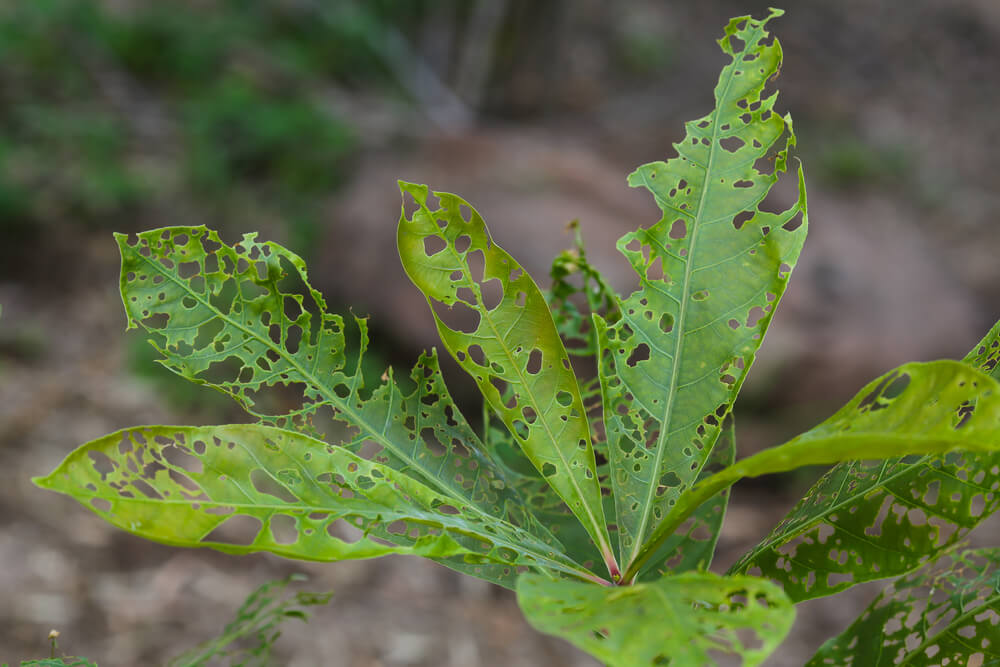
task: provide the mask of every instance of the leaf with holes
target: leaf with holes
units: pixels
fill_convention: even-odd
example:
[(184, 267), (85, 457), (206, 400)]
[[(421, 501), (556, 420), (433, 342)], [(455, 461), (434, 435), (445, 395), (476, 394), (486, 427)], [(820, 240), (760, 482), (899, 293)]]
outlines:
[(625, 561), (632, 562), (678, 497), (694, 483), (710, 455), (724, 417), (729, 412), (782, 295), (806, 234), (806, 197), (800, 168), (798, 202), (778, 214), (762, 210), (761, 202), (786, 167), (788, 151), (795, 141), (790, 118), (774, 111), (776, 93), (762, 97), (764, 85), (779, 69), (782, 49), (776, 40), (767, 44), (766, 22), (782, 12), (774, 10), (766, 20), (733, 19), (719, 43), (733, 61), (724, 68), (715, 90), (716, 108), (711, 114), (687, 124), (687, 137), (676, 145), (677, 158), (642, 166), (629, 177), (630, 185), (648, 188), (665, 215), (656, 225), (624, 235), (617, 245), (639, 275), (640, 287), (621, 304), (621, 319), (613, 324), (597, 319), (601, 354), (600, 368), (621, 550)]
[(536, 629), (565, 638), (583, 650), (612, 666), (630, 667), (670, 664), (694, 667), (715, 664), (715, 658), (733, 654), (740, 657), (746, 667), (760, 664), (786, 636), (794, 619), (794, 608), (779, 587), (765, 580), (746, 576), (721, 577), (710, 573), (689, 572), (664, 577), (654, 582), (609, 588), (565, 581), (551, 581), (538, 576), (526, 575), (519, 580), (517, 591), (518, 601), (528, 620)]
[(310, 616), (305, 607), (326, 605), (333, 594), (300, 592), (284, 598), (285, 590), (291, 582), (305, 580), (303, 575), (292, 575), (283, 579), (265, 583), (247, 597), (233, 621), (227, 625), (220, 635), (170, 660), (167, 667), (201, 667), (210, 664), (212, 660), (226, 660), (232, 665), (265, 667), (274, 663), (271, 648), (281, 633), (279, 627), (286, 619), (298, 619), (306, 622)]
[(492, 240), (480, 215), (459, 197), (446, 193), (432, 193), (439, 203), (434, 207), (428, 186), (400, 183), (401, 191), (417, 205), (409, 216), (404, 205), (398, 228), (397, 241), (404, 270), (430, 303), (442, 343), (476, 382), (486, 400), (515, 437), (525, 455), (577, 517), (597, 546), (613, 579), (619, 576), (606, 525), (590, 430), (577, 380), (541, 291), (521, 266)]
[[(637, 580), (642, 581), (654, 580), (671, 572), (677, 573), (692, 570), (707, 571), (712, 562), (717, 542), (722, 529), (731, 490), (727, 487), (699, 506), (663, 543), (656, 552), (651, 555), (637, 574)], [(721, 435), (700, 475), (699, 482), (734, 464), (736, 451), (735, 440), (735, 419), (730, 413), (725, 419)]]
[(579, 566), (521, 528), (500, 521), (469, 503), (452, 504), (455, 500), (392, 468), (298, 433), (261, 425), (231, 425), (202, 427), (162, 426), (140, 427), (110, 434), (79, 447), (48, 476), (34, 480), (39, 486), (67, 493), (109, 522), (136, 535), (167, 544), (190, 547), (207, 546), (232, 553), (268, 552), (302, 560), (330, 561), (373, 557), (394, 553), (413, 554), (436, 558), (458, 557), (473, 565), (489, 563), (508, 569), (539, 567), (588, 577)]
[(878, 596), (844, 633), (826, 642), (808, 663), (806, 667), (886, 667), (903, 664), (924, 665), (958, 665), (969, 667), (1000, 664), (1000, 548), (968, 550), (944, 554), (921, 569), (896, 581)]
[[(704, 480), (683, 496), (640, 555), (639, 562), (695, 508), (722, 489), (744, 478), (789, 471), (803, 466), (953, 452), (992, 453), (1000, 452), (1000, 382), (956, 360), (906, 364), (870, 383), (837, 413), (816, 427), (782, 445), (759, 452)], [(815, 533), (772, 550), (767, 540), (733, 568), (733, 572), (750, 572), (750, 564), (783, 583), (793, 601), (828, 594), (850, 587), (856, 573), (868, 579), (878, 578), (904, 562), (913, 544), (924, 553), (933, 553), (946, 541), (937, 522), (911, 531), (909, 525), (919, 525), (915, 512), (921, 502), (919, 485), (897, 503), (889, 494), (875, 503), (848, 505), (834, 517), (843, 524), (840, 531), (817, 527)], [(890, 462), (861, 465), (856, 469), (871, 487), (868, 494), (879, 493), (883, 475), (892, 475)], [(798, 559), (800, 549), (806, 559), (816, 564), (814, 569), (793, 567), (790, 562)], [(877, 546), (867, 538), (886, 532), (886, 536)], [(852, 507), (865, 507), (865, 512), (851, 512)], [(960, 466), (961, 457), (952, 457), (951, 462)], [(968, 511), (968, 506), (957, 508), (957, 512)]]
[[(879, 462), (850, 461), (836, 466), (826, 474), (760, 544), (750, 551), (732, 568), (732, 572), (750, 572), (782, 581), (794, 601), (827, 595), (864, 581), (900, 575), (919, 567), (930, 556), (951, 548), (1000, 506), (997, 476), (1000, 472), (1000, 451), (967, 451), (953, 454), (898, 457)], [(966, 356), (963, 362), (996, 380), (1000, 378), (1000, 322)], [(958, 410), (964, 420), (975, 409), (981, 411), (976, 398)], [(850, 574), (843, 572), (848, 559), (867, 561), (867, 567), (852, 567)]]
[[(366, 320), (356, 319), (360, 343), (349, 353), (346, 327), (342, 317), (327, 312), (324, 298), (310, 286), (304, 261), (278, 244), (258, 242), (252, 233), (233, 246), (223, 243), (216, 232), (200, 227), (176, 227), (142, 233), (133, 239), (117, 235), (122, 258), (121, 289), (130, 327), (141, 326), (156, 337), (151, 341), (163, 355), (162, 364), (183, 377), (215, 388), (233, 397), (262, 422), (325, 437), (357, 454), (407, 474), (451, 497), (452, 504), (471, 502), (489, 514), (529, 527), (554, 543), (547, 531), (535, 522), (452, 401), (442, 379), (434, 353), (422, 357), (409, 376), (416, 389), (407, 392), (390, 372), (368, 397), (360, 370), (367, 342)], [(512, 588), (515, 579), (501, 570), (477, 567), (479, 575)]]
[[(597, 269), (588, 262), (586, 251), (578, 222), (574, 220), (569, 227), (574, 233), (574, 247), (561, 253), (553, 260), (550, 271), (552, 283), (545, 295), (557, 328), (570, 354), (582, 357), (594, 357), (598, 350), (596, 336), (591, 317), (600, 312), (606, 320), (615, 321), (619, 316), (619, 298)], [(582, 302), (583, 309), (577, 302)]]

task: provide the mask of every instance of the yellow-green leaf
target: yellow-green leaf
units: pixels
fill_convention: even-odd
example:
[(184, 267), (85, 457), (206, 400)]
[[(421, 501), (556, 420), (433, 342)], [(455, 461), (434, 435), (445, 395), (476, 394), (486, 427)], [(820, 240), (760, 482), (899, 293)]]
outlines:
[(763, 579), (744, 576), (721, 577), (712, 573), (688, 572), (664, 577), (653, 582), (618, 587), (550, 580), (534, 575), (524, 575), (519, 579), (517, 589), (518, 601), (528, 621), (538, 630), (561, 637), (613, 667), (639, 667), (647, 665), (707, 666), (716, 664), (718, 654), (731, 654), (742, 658), (744, 667), (760, 664), (783, 640), (794, 620), (794, 608), (779, 587)]
[(493, 242), (480, 215), (462, 199), (447, 193), (432, 193), (438, 204), (433, 204), (428, 186), (400, 183), (400, 187), (416, 206), (412, 214), (407, 214), (405, 201), (398, 228), (398, 247), (405, 271), (428, 300), (443, 344), (466, 372), (474, 378), (485, 398), (517, 440), (521, 450), (581, 522), (603, 556), (612, 577), (619, 575), (608, 535), (589, 426), (579, 387), (545, 300), (533, 279), (511, 256)]

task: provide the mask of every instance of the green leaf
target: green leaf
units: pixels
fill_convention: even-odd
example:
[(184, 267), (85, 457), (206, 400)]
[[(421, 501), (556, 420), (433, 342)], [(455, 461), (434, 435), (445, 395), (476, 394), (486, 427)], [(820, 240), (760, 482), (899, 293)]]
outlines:
[[(846, 462), (834, 467), (810, 489), (801, 502), (779, 523), (763, 541), (738, 561), (731, 571), (759, 574), (783, 583), (794, 601), (832, 594), (848, 586), (870, 580), (900, 575), (919, 567), (926, 559), (951, 548), (1000, 506), (995, 482), (991, 481), (1000, 469), (1000, 452), (987, 451), (888, 459), (882, 463)], [(964, 362), (996, 379), (1000, 376), (1000, 322), (965, 357)], [(845, 569), (844, 557), (855, 561), (853, 566)], [(837, 585), (826, 584), (831, 576)]]
[(115, 432), (77, 448), (47, 477), (34, 479), (39, 486), (68, 494), (112, 524), (141, 537), (176, 546), (191, 547), (207, 546), (231, 553), (266, 551), (285, 557), (321, 561), (367, 558), (390, 554), (413, 554), (434, 558), (462, 557), (474, 575), (480, 563), (495, 563), (512, 572), (519, 567), (552, 569), (573, 576), (598, 579), (528, 532), (482, 512), (472, 504), (461, 503), (389, 467), (295, 432), (257, 424), (200, 427), (150, 426)]
[[(576, 356), (591, 357), (597, 355), (598, 347), (591, 315), (599, 313), (608, 321), (615, 321), (620, 317), (618, 296), (595, 267), (589, 264), (578, 222), (574, 220), (569, 227), (574, 233), (574, 248), (563, 251), (553, 260), (550, 271), (552, 283), (545, 296), (558, 331), (569, 353)], [(575, 297), (586, 305), (583, 310), (574, 302)], [(580, 285), (574, 284), (573, 279), (578, 279)]]
[(838, 667), (884, 667), (907, 664), (920, 665), (952, 665), (975, 666), (1000, 664), (1000, 549), (988, 548), (944, 554), (920, 570), (895, 581), (880, 594), (844, 633), (826, 642), (808, 663), (807, 667), (834, 665)]
[[(98, 663), (89, 660), (78, 656), (67, 656), (67, 657), (25, 661), (20, 662), (21, 667), (98, 667)], [(3, 666), (6, 667), (6, 662)]]
[[(639, 571), (637, 581), (655, 580), (671, 572), (678, 573), (690, 570), (708, 570), (712, 562), (716, 546), (723, 524), (730, 495), (730, 488), (725, 488), (695, 510), (688, 519), (667, 538), (657, 552), (650, 557)], [(707, 463), (701, 472), (700, 481), (733, 464), (736, 452), (734, 418), (731, 412), (725, 419), (722, 432)]]
[(716, 664), (716, 658), (729, 653), (740, 656), (747, 667), (759, 664), (778, 646), (788, 632), (794, 619), (794, 608), (779, 587), (765, 580), (746, 576), (721, 577), (710, 573), (687, 572), (668, 576), (654, 582), (616, 587), (548, 580), (532, 575), (521, 576), (517, 588), (518, 601), (528, 621), (538, 630), (561, 637), (611, 666), (632, 667), (663, 664), (700, 666)]
[[(211, 659), (228, 659), (228, 664), (249, 667), (256, 665), (263, 667), (274, 664), (271, 658), (271, 648), (281, 633), (278, 627), (289, 618), (307, 621), (310, 615), (303, 608), (328, 604), (332, 593), (311, 593), (299, 592), (289, 598), (282, 599), (289, 583), (304, 580), (305, 576), (293, 575), (284, 579), (268, 582), (261, 586), (248, 597), (238, 611), (235, 619), (225, 627), (222, 634), (174, 658), (167, 664), (171, 667), (195, 667), (208, 664)], [(253, 645), (247, 646), (245, 641), (251, 641)]]
[[(366, 320), (356, 319), (360, 341), (357, 351), (348, 351), (344, 319), (328, 312), (322, 295), (310, 286), (304, 261), (278, 244), (258, 242), (254, 233), (232, 246), (223, 243), (216, 232), (200, 227), (175, 227), (146, 232), (133, 239), (117, 235), (122, 256), (121, 289), (130, 329), (140, 325), (156, 337), (151, 342), (163, 355), (162, 365), (193, 382), (208, 385), (234, 398), (263, 423), (317, 435), (324, 430), (327, 439), (359, 455), (409, 475), (449, 497), (451, 505), (469, 503), (494, 516), (527, 527), (552, 542), (551, 536), (535, 522), (454, 404), (442, 380), (435, 354), (423, 355), (409, 375), (415, 389), (407, 392), (389, 371), (369, 395), (360, 369), (367, 341)], [(485, 569), (478, 574), (512, 588), (515, 578)]]
[(733, 60), (723, 70), (715, 90), (716, 108), (710, 115), (688, 123), (674, 159), (643, 165), (629, 177), (629, 185), (648, 188), (665, 215), (654, 226), (627, 234), (617, 244), (639, 276), (639, 288), (621, 304), (622, 319), (612, 325), (596, 319), (602, 355), (600, 368), (622, 556), (632, 562), (676, 500), (694, 483), (710, 455), (725, 415), (729, 412), (782, 295), (801, 248), (807, 229), (806, 196), (800, 167), (798, 202), (780, 214), (760, 210), (761, 202), (787, 166), (788, 150), (795, 142), (790, 119), (773, 111), (777, 93), (762, 97), (765, 84), (779, 70), (782, 50), (777, 40), (768, 41), (765, 23), (783, 12), (775, 9), (764, 21), (743, 17), (731, 20), (719, 45)]
[[(958, 361), (907, 364), (873, 381), (827, 421), (782, 445), (764, 450), (705, 480), (679, 500), (669, 519), (660, 526), (651, 543), (655, 544), (703, 501), (742, 478), (788, 471), (802, 466), (952, 452), (997, 452), (1000, 448), (1000, 383)], [(943, 546), (951, 534), (926, 515), (940, 493), (952, 490), (942, 475), (940, 487), (924, 498), (918, 487), (864, 506), (866, 511), (852, 511), (855, 505), (847, 503), (830, 518), (837, 522), (772, 551), (767, 540), (733, 568), (733, 572), (749, 572), (750, 561), (767, 576), (776, 576), (794, 601), (849, 588), (857, 579), (886, 576), (915, 556)], [(892, 474), (892, 461), (856, 466), (855, 470), (879, 493), (884, 476)], [(991, 483), (983, 484), (987, 470), (959, 473), (959, 478), (981, 488), (981, 502), (993, 501)], [(976, 514), (968, 505), (940, 511), (943, 516), (961, 521), (961, 514)], [(791, 564), (799, 558), (799, 551), (813, 559), (814, 567), (794, 570)], [(951, 464), (964, 468), (966, 453), (952, 455)], [(877, 544), (868, 538), (884, 533), (886, 538)], [(941, 496), (940, 508), (953, 501), (948, 496)], [(851, 495), (855, 490), (848, 484), (843, 490)]]
[[(597, 545), (613, 578), (619, 574), (607, 531), (590, 431), (578, 384), (541, 291), (524, 269), (492, 240), (480, 215), (465, 201), (448, 193), (433, 193), (439, 204), (432, 210), (428, 186), (400, 183), (405, 200), (398, 228), (398, 247), (405, 271), (428, 300), (443, 344), (466, 372), (473, 377), (487, 401), (515, 437), (524, 454), (571, 509)], [(413, 215), (406, 215), (406, 194), (417, 204)]]

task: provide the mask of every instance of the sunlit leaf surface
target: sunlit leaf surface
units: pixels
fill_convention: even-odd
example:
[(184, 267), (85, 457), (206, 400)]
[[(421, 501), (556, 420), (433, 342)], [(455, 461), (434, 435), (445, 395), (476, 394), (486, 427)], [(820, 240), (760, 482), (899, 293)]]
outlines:
[(522, 576), (517, 585), (518, 601), (529, 622), (537, 629), (566, 639), (609, 665), (616, 667), (637, 667), (647, 665), (707, 666), (717, 664), (730, 664), (731, 655), (741, 656), (746, 667), (760, 664), (785, 637), (794, 619), (794, 608), (778, 587), (765, 580), (745, 576), (723, 577), (709, 573), (687, 572), (632, 586), (610, 587), (549, 580), (533, 575)]
[(459, 557), (468, 564), (493, 563), (512, 571), (519, 567), (543, 567), (573, 573), (583, 570), (524, 530), (501, 522), (468, 503), (453, 504), (453, 499), (387, 466), (359, 457), (343, 447), (330, 445), (295, 432), (259, 425), (231, 425), (202, 427), (162, 426), (139, 427), (111, 434), (79, 447), (49, 476), (34, 480), (42, 487), (67, 493), (109, 522), (136, 535), (167, 544), (190, 547), (207, 546), (234, 553), (265, 551), (292, 558), (325, 561), (374, 557), (393, 553), (414, 554), (436, 558)]
[[(1000, 452), (966, 451), (945, 456), (931, 455), (892, 458), (882, 462), (854, 461), (840, 464), (825, 475), (767, 537), (736, 564), (732, 571), (759, 573), (784, 583), (790, 596), (796, 600), (827, 595), (857, 583), (902, 574), (920, 566), (926, 558), (949, 548), (997, 509), (1000, 468)], [(965, 363), (996, 380), (1000, 373), (1000, 325), (996, 325), (966, 357)], [(960, 403), (951, 417), (957, 423), (970, 419), (973, 413), (990, 409), (976, 397), (969, 397), (968, 406)], [(961, 436), (964, 428), (954, 433)]]
[[(773, 543), (768, 538), (737, 563), (730, 572), (769, 576), (780, 582), (794, 601), (836, 592), (852, 586), (856, 576), (867, 580), (890, 575), (922, 554), (943, 548), (954, 531), (926, 514), (935, 510), (945, 479), (926, 491), (916, 484), (899, 497), (885, 496), (876, 503), (862, 503), (866, 497), (883, 493), (883, 476), (891, 474), (895, 456), (945, 454), (949, 463), (963, 469), (966, 453), (996, 453), (1000, 448), (1000, 383), (959, 361), (908, 363), (872, 382), (827, 421), (782, 445), (761, 451), (708, 478), (682, 497), (641, 556), (647, 553), (701, 503), (742, 478), (783, 472), (807, 465), (831, 464), (846, 461), (870, 461), (856, 466), (857, 478), (845, 481), (841, 489), (847, 501), (836, 505), (836, 499), (821, 498), (816, 513), (821, 516), (828, 506), (835, 503), (830, 525), (815, 524), (814, 509), (804, 502), (790, 517), (802, 523), (779, 526), (773, 535), (801, 535), (796, 539)], [(957, 477), (981, 488), (980, 503), (992, 502), (998, 483), (987, 470), (959, 470)], [(961, 515), (978, 515), (977, 508), (963, 505), (940, 510), (941, 516), (962, 520)], [(962, 500), (960, 496), (940, 497), (941, 506)], [(954, 487), (944, 486), (945, 494)]]
[[(405, 202), (398, 229), (398, 245), (403, 265), (412, 282), (428, 297), (443, 344), (474, 379), (486, 400), (517, 440), (521, 450), (581, 522), (616, 575), (603, 509), (589, 425), (579, 386), (545, 300), (535, 282), (511, 256), (493, 242), (480, 215), (463, 200), (448, 193), (430, 193), (426, 186), (401, 183)], [(416, 205), (412, 213), (406, 213), (407, 199)]]

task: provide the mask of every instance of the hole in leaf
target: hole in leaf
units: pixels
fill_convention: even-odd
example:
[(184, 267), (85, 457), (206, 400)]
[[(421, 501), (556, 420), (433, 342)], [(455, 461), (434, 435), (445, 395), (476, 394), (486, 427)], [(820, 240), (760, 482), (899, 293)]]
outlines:
[[(175, 444), (162, 448), (161, 453), (166, 461), (173, 466), (180, 468), (187, 472), (199, 474), (203, 472), (203, 465), (200, 459), (192, 455), (186, 450)], [(198, 441), (194, 444), (197, 451), (199, 443), (204, 453), (205, 446), (203, 442)]]
[(537, 414), (534, 409), (530, 406), (525, 406), (522, 410), (522, 415), (527, 423), (527, 424), (531, 425), (535, 422), (537, 418)]
[(433, 310), (444, 325), (453, 331), (471, 334), (479, 329), (480, 314), (462, 301), (455, 301), (450, 307), (440, 301), (432, 300)]
[(201, 268), (199, 263), (194, 261), (190, 262), (185, 262), (178, 265), (177, 272), (180, 277), (186, 279), (187, 279), (199, 274)]
[(752, 328), (756, 326), (759, 321), (766, 315), (765, 311), (760, 306), (756, 306), (749, 311), (746, 323), (747, 328)]
[(674, 316), (669, 313), (663, 313), (660, 318), (659, 323), (659, 327), (663, 333), (669, 333), (672, 331), (674, 324)]
[(682, 219), (677, 219), (672, 224), (669, 234), (670, 239), (680, 240), (686, 237), (687, 233), (687, 227), (686, 222)]
[(461, 287), (456, 290), (456, 297), (470, 306), (474, 306), (478, 305), (475, 293), (470, 287)]
[(754, 186), (754, 181), (746, 179), (742, 179), (733, 183), (733, 188), (750, 188)]
[(100, 451), (91, 450), (87, 452), (92, 461), (92, 468), (101, 475), (103, 481), (106, 479), (107, 475), (114, 471), (116, 466), (108, 456)]
[(725, 150), (731, 153), (734, 153), (744, 146), (745, 142), (737, 136), (730, 136), (719, 140), (720, 146)]
[(426, 446), (433, 456), (438, 457), (444, 455), (447, 451), (445, 447), (438, 439), (433, 428), (429, 427), (426, 427), (421, 430), (420, 434)]
[(459, 253), (463, 253), (468, 250), (471, 245), (471, 237), (467, 235), (460, 235), (455, 241), (455, 248)]
[(556, 466), (551, 463), (545, 462), (542, 467), (542, 473), (544, 477), (551, 477), (557, 474), (557, 470)]
[(278, 544), (287, 545), (293, 544), (298, 541), (299, 537), (296, 518), (285, 514), (276, 514), (270, 518), (270, 530), (273, 538)]
[(733, 219), (733, 225), (735, 229), (740, 230), (744, 224), (753, 218), (754, 216), (753, 212), (749, 211), (743, 211), (735, 216)]
[(571, 393), (563, 390), (557, 393), (556, 400), (558, 404), (564, 407), (569, 407), (573, 401), (573, 397)]
[(251, 481), (255, 489), (260, 493), (272, 496), (287, 503), (298, 503), (299, 499), (294, 496), (287, 488), (261, 469), (253, 469), (250, 474)]
[(649, 266), (646, 271), (646, 276), (647, 280), (665, 280), (667, 277), (663, 269), (662, 259), (658, 256)]
[(503, 299), (504, 294), (502, 285), (500, 279), (491, 279), (482, 283), (480, 286), (482, 298), (482, 305), (488, 310), (492, 310), (499, 306)]
[(791, 232), (801, 227), (803, 220), (803, 216), (801, 210), (790, 220), (783, 225), (782, 224), (782, 229)]
[(530, 374), (536, 374), (540, 372), (542, 365), (542, 351), (536, 348), (530, 353), (528, 361), (525, 368), (525, 371)]
[(478, 283), (484, 283), (485, 257), (482, 250), (477, 250), (466, 255), (466, 262), (473, 280)]
[(166, 313), (157, 313), (142, 320), (143, 326), (149, 329), (165, 329), (169, 321), (169, 315)]
[(226, 519), (205, 537), (201, 540), (204, 544), (212, 542), (239, 546), (249, 546), (254, 542), (262, 527), (261, 521), (257, 518), (245, 515), (233, 515)]
[(626, 363), (630, 367), (635, 367), (639, 362), (648, 360), (650, 357), (650, 347), (645, 343), (641, 343), (633, 350)]
[(909, 384), (911, 379), (909, 374), (903, 373), (894, 379), (886, 388), (882, 394), (882, 398), (887, 399), (895, 399), (903, 393)]
[(486, 362), (485, 353), (479, 344), (473, 344), (468, 347), (468, 352), (470, 359), (480, 366), (487, 366)]
[(441, 252), (447, 247), (447, 243), (442, 237), (435, 235), (430, 235), (424, 238), (424, 247), (425, 253), (429, 258)]

